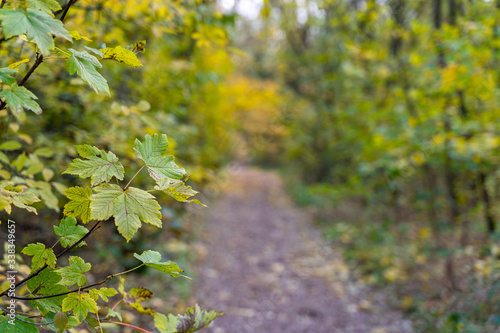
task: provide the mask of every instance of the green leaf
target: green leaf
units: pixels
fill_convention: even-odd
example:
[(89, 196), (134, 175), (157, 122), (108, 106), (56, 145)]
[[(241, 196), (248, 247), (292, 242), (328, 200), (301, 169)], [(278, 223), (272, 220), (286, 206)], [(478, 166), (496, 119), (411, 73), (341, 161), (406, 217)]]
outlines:
[(36, 269), (43, 267), (46, 263), (50, 268), (55, 268), (56, 262), (57, 260), (53, 250), (50, 248), (46, 249), (44, 244), (40, 243), (30, 244), (23, 249), (22, 252), (27, 255), (33, 256), (32, 260), (31, 269), (33, 271), (38, 270)]
[(191, 186), (186, 186), (185, 183), (180, 180), (176, 180), (167, 178), (164, 178), (157, 181), (157, 186), (154, 188), (163, 192), (175, 199), (175, 200), (188, 203), (192, 202), (206, 207), (204, 204), (195, 199), (187, 200), (191, 197), (197, 194), (198, 192), (192, 189)]
[(102, 92), (110, 94), (108, 85), (106, 80), (95, 68), (101, 68), (102, 66), (96, 57), (93, 56), (86, 51), (81, 52), (71, 49), (68, 50), (72, 53), (68, 60), (68, 70), (70, 74), (74, 74), (76, 72), (79, 77), (86, 82), (98, 93)]
[(176, 316), (172, 314), (168, 314), (168, 318), (166, 315), (156, 312), (154, 316), (154, 323), (156, 328), (162, 333), (178, 333), (177, 328), (179, 317)]
[(71, 36), (70, 36), (60, 20), (55, 19), (46, 13), (34, 9), (20, 10), (0, 9), (0, 19), (2, 22), (3, 31), (6, 39), (15, 36), (27, 34), (28, 39), (34, 40), (38, 47), (44, 55), (48, 54), (50, 50), (54, 48), (54, 41), (52, 35), (64, 38), (71, 41)]
[(180, 269), (176, 263), (171, 261), (161, 262), (161, 254), (158, 252), (149, 250), (144, 252), (140, 255), (134, 252), (134, 257), (143, 262), (147, 266), (168, 274), (175, 277), (181, 276), (182, 269)]
[(106, 59), (114, 60), (118, 62), (126, 64), (134, 67), (138, 67), (142, 66), (135, 53), (120, 46), (116, 46), (118, 47), (112, 48), (101, 49), (103, 56), (103, 60)]
[(154, 196), (140, 189), (129, 187), (123, 194), (119, 196), (113, 201), (114, 208), (113, 217), (114, 215), (118, 231), (128, 242), (141, 226), (141, 221), (160, 227), (162, 226), (160, 209), (161, 209)]
[(33, 154), (37, 156), (46, 157), (50, 157), (53, 155), (54, 151), (52, 148), (47, 147), (43, 147), (41, 148), (37, 148), (39, 149), (35, 150)]
[(214, 319), (223, 314), (212, 311), (201, 310), (197, 303), (196, 305), (187, 309), (185, 315), (181, 315), (175, 316), (169, 313), (168, 317), (157, 312), (154, 319), (155, 327), (162, 333), (192, 333), (207, 327)]
[(20, 155), (18, 155), (18, 156), (13, 162), (12, 160), (11, 166), (14, 167), (19, 171), (23, 168), (27, 160), (27, 157), (25, 153), (24, 152)]
[(174, 162), (174, 157), (170, 155), (168, 156), (162, 156), (167, 150), (168, 144), (167, 137), (164, 133), (163, 135), (154, 134), (152, 138), (147, 134), (143, 143), (137, 139), (135, 140), (134, 149), (136, 156), (145, 162), (150, 174), (153, 179), (158, 180), (165, 178), (181, 179), (186, 172)]
[(10, 214), (11, 212), (11, 204), (15, 205), (15, 206), (20, 208), (25, 209), (31, 212), (37, 213), (35, 208), (28, 206), (33, 203), (40, 201), (33, 193), (29, 192), (26, 187), (16, 187), (12, 186), (10, 182), (0, 182), (0, 206), (4, 209)]
[(59, 283), (64, 285), (69, 286), (76, 284), (79, 286), (81, 286), (86, 283), (86, 276), (83, 274), (91, 269), (91, 263), (85, 263), (83, 259), (79, 257), (75, 256), (69, 256), (69, 266), (56, 269), (55, 271), (61, 275), (62, 279)]
[(55, 0), (27, 0), (28, 7), (30, 8), (39, 10), (48, 14), (52, 14), (52, 11), (56, 11), (62, 9), (59, 3)]
[[(12, 322), (10, 318), (4, 316), (0, 316), (0, 332), (5, 333), (39, 333), (37, 326), (31, 324), (25, 323), (19, 320), (15, 319)], [(35, 323), (32, 319), (18, 315), (20, 319)]]
[(63, 332), (67, 329), (69, 321), (68, 317), (64, 312), (60, 311), (58, 311), (55, 316), (54, 319), (54, 326), (60, 331), (58, 332)]
[(99, 184), (103, 182), (108, 182), (112, 177), (116, 177), (117, 179), (122, 180), (124, 176), (124, 170), (116, 155), (111, 152), (105, 152), (98, 149), (98, 148), (87, 145), (76, 146), (77, 151), (81, 157), (86, 158), (88, 160), (75, 159), (63, 173), (77, 175), (81, 178), (86, 178), (91, 177), (92, 186)]
[(8, 155), (6, 155), (2, 152), (0, 152), (0, 161), (6, 164), (10, 164), (10, 162), (7, 156)]
[(102, 58), (103, 57), (103, 53), (100, 50), (86, 46), (83, 47), (95, 54)]
[(128, 242), (141, 226), (141, 222), (149, 223), (158, 227), (162, 227), (160, 207), (154, 196), (143, 190), (131, 187), (124, 191), (117, 185), (109, 184), (102, 184), (94, 189), (96, 193), (91, 197), (91, 219), (104, 220), (112, 216), (115, 218), (115, 223), (119, 232)]
[(6, 141), (1, 144), (0, 145), (0, 150), (12, 151), (15, 150), (19, 149), (23, 146), (22, 145), (20, 142), (16, 141)]
[(66, 312), (73, 311), (73, 313), (81, 323), (85, 319), (89, 311), (93, 313), (97, 313), (98, 309), (96, 301), (92, 299), (90, 295), (86, 293), (76, 294), (78, 293), (71, 293), (65, 298), (62, 303), (62, 310)]
[(108, 302), (108, 297), (111, 297), (117, 294), (118, 293), (115, 289), (111, 288), (104, 287), (99, 289), (92, 289), (89, 291), (91, 296), (94, 300), (97, 300), (99, 296), (103, 301)]
[(39, 162), (29, 165), (31, 166), (23, 172), (24, 174), (29, 175), (34, 175), (42, 171), (44, 166), (43, 163)]
[[(76, 219), (72, 217), (66, 217), (68, 218), (62, 219), (59, 226), (54, 226), (54, 231), (56, 235), (61, 236), (60, 242), (63, 247), (68, 247), (74, 244), (86, 234), (88, 233), (88, 229), (82, 226), (78, 225)], [(86, 245), (85, 240), (79, 244), (79, 246)]]
[(84, 188), (76, 186), (68, 189), (64, 192), (67, 198), (71, 200), (64, 207), (64, 215), (75, 218), (80, 216), (83, 223), (86, 223), (90, 221), (90, 212), (91, 214), (90, 205), (90, 199), (92, 195), (92, 190), (88, 187)]
[(15, 69), (5, 68), (0, 68), (0, 81), (9, 86), (15, 83), (17, 81), (10, 75), (15, 74), (18, 72)]
[(129, 292), (124, 295), (123, 299), (125, 303), (133, 308), (137, 311), (143, 314), (150, 315), (155, 315), (155, 311), (148, 307), (143, 307), (141, 303), (139, 303), (152, 298), (153, 293), (149, 290), (145, 288), (141, 287), (136, 288), (132, 288)]
[(121, 315), (120, 313), (115, 311), (111, 308), (109, 308), (108, 311), (108, 316), (112, 317), (116, 317), (121, 321), (123, 320)]
[[(45, 296), (58, 294), (68, 292), (68, 288), (60, 284), (61, 276), (55, 272), (50, 268), (46, 268), (37, 275), (28, 281), (27, 284), (28, 289), (36, 296)], [(65, 296), (59, 296), (43, 299), (30, 301), (30, 304), (35, 308), (37, 308), (44, 314), (48, 312), (55, 312), (61, 310), (62, 301)]]
[(100, 220), (107, 220), (113, 215), (114, 211), (114, 206), (113, 202), (118, 196), (122, 195), (123, 191), (121, 187), (117, 185), (113, 184), (102, 184), (95, 188), (94, 189), (96, 194), (92, 195), (91, 199), (90, 209), (91, 207), (91, 219)]
[(34, 113), (39, 114), (43, 111), (38, 104), (34, 100), (39, 99), (30, 91), (22, 86), (13, 85), (10, 89), (6, 89), (0, 92), (0, 97), (4, 98), (6, 104), (14, 111), (18, 114), (24, 109), (33, 111)]

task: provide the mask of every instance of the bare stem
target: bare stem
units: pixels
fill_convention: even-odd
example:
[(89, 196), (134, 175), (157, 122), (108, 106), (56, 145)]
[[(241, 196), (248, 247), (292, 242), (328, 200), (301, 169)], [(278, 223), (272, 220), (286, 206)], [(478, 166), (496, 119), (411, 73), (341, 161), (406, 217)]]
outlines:
[(140, 170), (141, 172), (143, 168), (147, 166), (145, 165), (143, 165), (136, 173), (132, 178), (127, 184), (124, 188), (124, 190), (126, 190), (135, 177), (139, 174)]
[(106, 321), (109, 323), (118, 324), (116, 325), (121, 325), (134, 328), (143, 332), (149, 333), (153, 333), (151, 332), (136, 326), (130, 324), (118, 322), (112, 321)]

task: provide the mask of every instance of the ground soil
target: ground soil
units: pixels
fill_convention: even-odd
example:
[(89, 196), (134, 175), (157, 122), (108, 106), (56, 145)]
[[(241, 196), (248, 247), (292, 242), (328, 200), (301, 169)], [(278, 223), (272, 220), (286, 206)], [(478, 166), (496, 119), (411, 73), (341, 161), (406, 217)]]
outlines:
[(205, 332), (214, 333), (244, 333), (248, 332), (285, 333), (303, 332), (314, 333), (408, 333), (413, 332), (408, 321), (404, 320), (400, 314), (387, 308), (384, 301), (386, 297), (355, 282), (341, 256), (340, 251), (323, 242), (319, 233), (313, 226), (307, 213), (296, 207), (289, 197), (279, 176), (273, 173), (244, 167), (235, 167), (228, 173), (228, 180), (215, 200), (210, 204), (209, 213), (204, 224), (200, 252), (202, 256), (196, 279), (195, 298), (202, 307), (225, 312), (224, 316), (217, 318)]

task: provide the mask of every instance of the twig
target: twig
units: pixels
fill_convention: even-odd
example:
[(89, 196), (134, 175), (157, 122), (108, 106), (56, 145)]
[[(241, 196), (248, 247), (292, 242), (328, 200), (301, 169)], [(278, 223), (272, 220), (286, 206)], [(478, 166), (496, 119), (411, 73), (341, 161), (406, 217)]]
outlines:
[(73, 4), (74, 0), (69, 0), (67, 6), (65, 8), (63, 13), (60, 18), (60, 21), (63, 22), (66, 16), (71, 5)]
[(144, 332), (151, 333), (152, 333), (152, 332), (130, 324), (118, 322), (112, 321), (106, 321), (107, 323), (111, 323), (125, 326), (134, 328)]
[(143, 168), (147, 166), (145, 165), (143, 165), (130, 180), (124, 188), (124, 190), (126, 190), (135, 177), (139, 174), (140, 170), (141, 172)]
[[(52, 324), (54, 323), (53, 321), (49, 322), (39, 323), (35, 323), (23, 320), (24, 319), (20, 319), (17, 315), (15, 315), (15, 319), (28, 324), (39, 326)], [(5, 313), (9, 313), (9, 311), (1, 306), (0, 305), (0, 309), (4, 311)]]
[(67, 295), (72, 293), (85, 291), (93, 287), (101, 285), (107, 282), (117, 275), (112, 274), (108, 276), (103, 280), (99, 282), (80, 288), (76, 289), (70, 291), (57, 294), (40, 296), (31, 297), (15, 296), (10, 297), (10, 298), (20, 300), (35, 300), (52, 298)]
[(80, 288), (66, 292), (57, 294), (40, 296), (31, 297), (13, 296), (9, 298), (11, 298), (19, 300), (34, 300), (52, 298), (66, 295), (71, 293), (84, 291), (93, 287), (101, 285), (107, 282), (117, 276), (119, 276), (128, 273), (145, 265), (144, 263), (136, 267), (126, 271), (109, 275), (103, 280), (99, 282)]
[[(100, 221), (97, 221), (95, 225), (91, 228), (87, 234), (86, 234), (81, 238), (76, 243), (60, 252), (57, 256), (56, 254), (56, 259), (60, 258), (64, 254), (72, 249), (77, 246), (100, 227), (99, 225)], [(36, 276), (46, 268), (49, 266), (46, 263), (44, 266), (39, 269), (35, 272), (31, 274), (27, 277), (15, 284), (15, 287), (17, 287), (22, 284), (23, 284), (29, 280)], [(0, 294), (0, 297), (7, 295), (8, 289)]]
[(0, 3), (0, 8), (3, 8), (7, 1), (8, 0), (2, 0), (1, 5)]

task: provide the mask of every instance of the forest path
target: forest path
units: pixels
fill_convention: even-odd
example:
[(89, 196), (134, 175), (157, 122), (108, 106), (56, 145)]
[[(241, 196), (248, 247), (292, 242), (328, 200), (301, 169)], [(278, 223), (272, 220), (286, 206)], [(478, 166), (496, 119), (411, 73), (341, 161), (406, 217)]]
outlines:
[(206, 331), (214, 333), (290, 333), (297, 332), (320, 333), (399, 333), (412, 332), (409, 323), (383, 305), (383, 296), (369, 291), (350, 281), (348, 269), (338, 253), (322, 241), (321, 236), (311, 225), (308, 215), (296, 207), (286, 193), (280, 177), (274, 173), (243, 167), (230, 171), (229, 184), (211, 204), (203, 229), (202, 245), (204, 256), (199, 265), (195, 298), (202, 307), (225, 312), (224, 316), (217, 318)]

